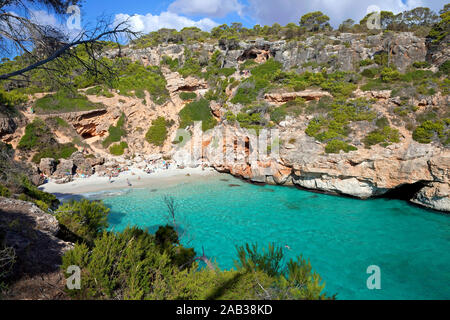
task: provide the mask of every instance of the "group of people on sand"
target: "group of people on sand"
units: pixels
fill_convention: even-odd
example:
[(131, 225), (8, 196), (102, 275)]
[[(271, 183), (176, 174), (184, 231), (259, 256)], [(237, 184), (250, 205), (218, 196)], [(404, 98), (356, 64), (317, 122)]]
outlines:
[(160, 161), (152, 160), (150, 161), (146, 161), (147, 165), (145, 169), (144, 170), (147, 174), (151, 174), (155, 173), (158, 169), (163, 170), (169, 170), (172, 164), (168, 161), (164, 160)]

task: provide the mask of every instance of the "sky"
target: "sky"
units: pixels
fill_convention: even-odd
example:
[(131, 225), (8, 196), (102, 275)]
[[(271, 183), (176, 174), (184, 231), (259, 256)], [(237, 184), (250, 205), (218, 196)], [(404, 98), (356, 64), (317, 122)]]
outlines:
[[(328, 15), (333, 26), (338, 27), (341, 22), (349, 18), (358, 21), (375, 8), (396, 13), (420, 6), (428, 7), (437, 12), (450, 0), (296, 0), (167, 0), (163, 1), (147, 0), (85, 0), (81, 8), (81, 23), (83, 27), (93, 26), (100, 16), (105, 16), (112, 20), (119, 21), (128, 19), (134, 31), (147, 33), (163, 28), (174, 28), (179, 30), (185, 27), (195, 26), (207, 31), (216, 26), (224, 23), (241, 22), (245, 27), (252, 28), (255, 24), (266, 25), (277, 23), (284, 25), (291, 22), (298, 23), (300, 17), (306, 13), (314, 11), (321, 11)], [(57, 19), (49, 12), (37, 9), (35, 16), (37, 20), (53, 25), (58, 23)]]

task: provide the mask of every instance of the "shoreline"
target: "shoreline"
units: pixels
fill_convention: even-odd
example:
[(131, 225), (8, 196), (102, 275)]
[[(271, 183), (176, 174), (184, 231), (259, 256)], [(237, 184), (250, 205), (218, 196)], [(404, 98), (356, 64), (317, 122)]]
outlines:
[[(140, 169), (133, 168), (128, 171), (120, 173), (118, 177), (113, 178), (111, 183), (108, 176), (99, 176), (95, 174), (86, 178), (76, 178), (71, 182), (63, 184), (56, 184), (53, 180), (38, 187), (42, 191), (53, 194), (59, 199), (70, 198), (73, 196), (78, 196), (93, 193), (116, 190), (144, 188), (147, 187), (157, 187), (158, 184), (176, 184), (190, 178), (194, 178), (224, 175), (211, 168), (199, 168), (193, 168), (177, 169), (175, 168), (164, 170), (149, 174)], [(131, 186), (127, 183), (130, 182)]]

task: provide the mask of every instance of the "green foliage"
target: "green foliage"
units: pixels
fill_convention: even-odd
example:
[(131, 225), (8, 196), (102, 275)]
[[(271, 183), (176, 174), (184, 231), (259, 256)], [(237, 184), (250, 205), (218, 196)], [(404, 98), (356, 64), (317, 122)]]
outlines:
[(370, 68), (363, 70), (361, 73), (362, 76), (372, 79), (376, 77), (378, 75), (379, 71), (379, 69), (377, 68)]
[(231, 101), (233, 103), (240, 103), (246, 105), (248, 105), (256, 101), (257, 97), (262, 92), (266, 92), (271, 85), (271, 83), (280, 71), (282, 67), (281, 63), (271, 58), (266, 63), (259, 65), (251, 70), (252, 76), (241, 83), (235, 95)]
[(74, 91), (66, 89), (60, 89), (57, 93), (53, 94), (49, 94), (37, 100), (35, 104), (36, 112), (42, 114), (55, 113), (74, 112), (91, 110), (100, 108), (103, 106), (91, 102), (84, 96)]
[(439, 70), (443, 73), (448, 76), (450, 73), (450, 60), (446, 60), (439, 68)]
[(169, 93), (166, 87), (167, 83), (159, 68), (153, 66), (145, 67), (141, 64), (137, 62), (130, 63), (122, 70), (121, 70), (119, 79), (112, 84), (114, 88), (118, 90), (121, 95), (126, 96), (135, 96), (142, 99), (146, 97), (144, 91), (148, 91), (151, 97), (154, 102), (160, 105), (164, 104), (169, 98)]
[(324, 30), (325, 28), (329, 28), (330, 26), (328, 22), (331, 19), (320, 11), (315, 11), (317, 12), (313, 12), (303, 15), (299, 23), (301, 28), (304, 28), (306, 31), (311, 32), (315, 32)]
[(429, 63), (426, 61), (418, 61), (413, 63), (413, 67), (417, 69), (426, 69), (431, 67), (430, 63)]
[(242, 71), (246, 70), (250, 70), (259, 64), (254, 61), (256, 60), (250, 59), (249, 59), (247, 60), (239, 66), (240, 70)]
[(162, 146), (166, 140), (167, 138), (167, 133), (168, 135), (167, 128), (168, 124), (164, 117), (158, 117), (157, 119), (153, 121), (152, 125), (149, 129), (146, 135), (146, 140), (150, 143), (156, 146)]
[(108, 226), (107, 218), (110, 210), (100, 201), (94, 201), (92, 202), (84, 199), (79, 201), (72, 201), (61, 205), (55, 213), (56, 217), (61, 225), (65, 226), (69, 231), (81, 238), (90, 243), (97, 237), (99, 233), (106, 229)]
[(21, 189), (22, 187), (23, 194), (26, 198), (25, 201), (41, 201), (45, 203), (48, 207), (54, 209), (59, 205), (59, 200), (52, 194), (47, 193), (40, 190), (31, 182), (29, 178), (23, 175), (20, 179)]
[(0, 88), (0, 105), (3, 107), (1, 111), (0, 109), (0, 114), (4, 112), (5, 112), (10, 115), (14, 115), (18, 113), (16, 107), (27, 102), (28, 101), (28, 97), (24, 94), (16, 90), (6, 91)]
[(40, 151), (33, 156), (32, 161), (37, 164), (39, 164), (41, 160), (41, 159), (48, 158), (52, 158), (56, 160), (64, 159), (68, 159), (74, 153), (78, 150), (73, 143), (68, 143), (64, 144), (57, 144), (53, 146), (47, 147), (46, 147)]
[(171, 71), (173, 72), (177, 71), (177, 70), (179, 66), (179, 60), (174, 58), (173, 60), (171, 57), (165, 55), (165, 56), (162, 57), (162, 59), (161, 63), (164, 65), (168, 66)]
[(401, 78), (401, 74), (396, 70), (391, 68), (384, 68), (381, 72), (381, 73), (380, 77), (383, 82), (387, 82), (387, 83), (399, 80)]
[(110, 98), (114, 97), (114, 96), (105, 85), (100, 85), (88, 89), (85, 93), (88, 95), (104, 96), (105, 97)]
[(441, 21), (435, 24), (432, 28), (430, 32), (428, 38), (432, 39), (433, 43), (437, 44), (444, 40), (449, 34), (450, 26), (450, 11), (444, 9), (444, 10), (441, 11)]
[(122, 114), (117, 123), (116, 126), (110, 126), (108, 130), (109, 134), (109, 135), (102, 143), (103, 147), (105, 148), (109, 147), (112, 143), (120, 141), (122, 137), (126, 135), (126, 131), (124, 128), (125, 120), (125, 114), (122, 113)]
[(371, 109), (371, 102), (364, 99), (355, 99), (353, 100), (338, 100), (333, 102), (327, 106), (328, 110), (326, 116), (317, 117), (310, 122), (306, 130), (306, 134), (322, 142), (330, 142), (326, 149), (332, 153), (339, 152), (341, 149), (347, 152), (353, 149), (342, 141), (335, 139), (344, 139), (349, 133), (348, 125), (352, 122), (359, 121), (371, 121), (376, 118), (376, 114)]
[(251, 245), (247, 244), (245, 246), (237, 247), (237, 251), (238, 259), (235, 263), (237, 269), (244, 269), (251, 272), (256, 271), (260, 271), (265, 273), (271, 277), (279, 275), (282, 267), (282, 260), (284, 256), (282, 247), (278, 247), (274, 244), (270, 244), (267, 252), (264, 250), (260, 252), (258, 250), (258, 246), (255, 244)]
[(281, 106), (276, 108), (275, 108), (271, 111), (270, 116), (271, 121), (272, 121), (278, 124), (284, 120), (286, 118), (287, 114), (286, 107)]
[[(310, 263), (300, 256), (295, 260), (290, 260), (285, 266), (280, 263), (283, 258), (283, 250), (272, 245), (267, 252), (258, 253), (256, 246), (245, 246), (250, 250), (238, 253), (244, 264), (237, 263), (238, 270), (223, 271), (219, 270), (200, 269), (197, 264), (192, 264), (193, 251), (180, 245), (175, 231), (169, 226), (159, 228), (155, 236), (136, 228), (128, 228), (119, 233), (104, 233), (95, 239), (91, 249), (86, 244), (78, 244), (64, 255), (61, 269), (65, 270), (72, 265), (77, 265), (82, 269), (81, 280), (81, 290), (68, 291), (69, 295), (77, 299), (141, 300), (145, 299), (182, 300), (254, 299), (328, 299), (323, 293), (324, 285), (319, 275), (313, 272)], [(176, 254), (185, 251), (183, 260), (190, 260), (186, 267), (176, 260)]]
[(72, 143), (60, 144), (54, 139), (53, 134), (45, 122), (41, 118), (36, 118), (33, 122), (26, 126), (24, 135), (19, 142), (18, 149), (25, 151), (38, 151), (31, 160), (35, 163), (39, 163), (42, 158), (53, 158), (56, 160), (69, 158), (77, 149)]
[(369, 147), (375, 145), (380, 144), (385, 147), (393, 143), (399, 143), (400, 141), (400, 135), (398, 130), (394, 128), (392, 128), (388, 126), (384, 126), (384, 127), (373, 131), (368, 134), (364, 140), (366, 147)]
[(197, 98), (197, 94), (194, 92), (183, 92), (181, 93), (180, 94), (180, 98), (185, 101), (191, 100), (195, 100)]
[(1, 184), (0, 185), (0, 195), (1, 197), (5, 197), (7, 198), (11, 197), (11, 192), (8, 188)]
[(361, 60), (359, 64), (362, 67), (372, 65), (376, 62), (375, 61), (370, 59), (363, 59), (365, 60)]
[(125, 142), (123, 141), (117, 144), (112, 145), (109, 149), (109, 151), (112, 155), (116, 156), (120, 156), (124, 154), (126, 149), (128, 148), (128, 144)]
[(448, 144), (450, 134), (449, 125), (448, 121), (438, 120), (435, 121), (427, 120), (414, 130), (413, 135), (414, 140), (420, 143), (427, 144), (431, 143), (434, 137), (437, 136), (444, 144)]
[(340, 152), (340, 151), (344, 151), (346, 153), (357, 150), (357, 148), (343, 141), (336, 139), (332, 139), (334, 140), (329, 141), (327, 145), (326, 144), (325, 152), (329, 154), (336, 154)]
[(200, 99), (200, 100), (192, 102), (188, 104), (181, 110), (179, 114), (180, 118), (180, 128), (185, 128), (189, 126), (194, 124), (197, 120), (202, 122), (202, 130), (206, 131), (215, 127), (218, 121), (212, 116), (211, 111), (209, 107), (209, 101), (205, 99)]
[(178, 72), (184, 77), (193, 76), (199, 78), (202, 76), (202, 66), (201, 66), (197, 56), (190, 50), (186, 48), (185, 49), (184, 53), (185, 57), (185, 61), (182, 67), (178, 69)]

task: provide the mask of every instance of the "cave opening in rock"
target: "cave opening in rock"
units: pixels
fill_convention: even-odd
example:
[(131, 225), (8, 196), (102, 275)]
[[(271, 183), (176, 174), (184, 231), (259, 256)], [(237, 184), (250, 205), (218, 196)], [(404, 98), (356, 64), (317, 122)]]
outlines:
[(384, 198), (392, 199), (405, 200), (409, 200), (413, 198), (420, 190), (426, 186), (426, 182), (422, 181), (421, 181), (411, 184), (405, 184), (391, 190), (382, 196)]

